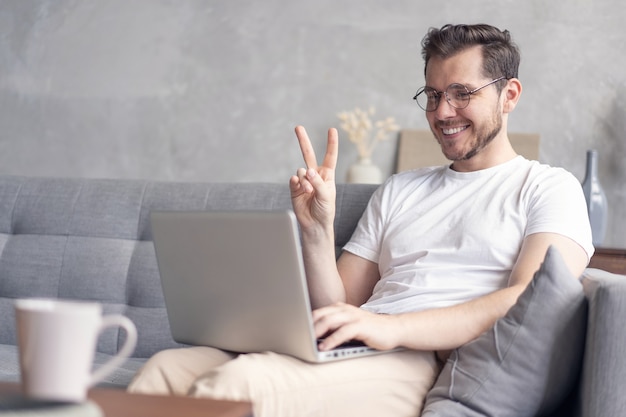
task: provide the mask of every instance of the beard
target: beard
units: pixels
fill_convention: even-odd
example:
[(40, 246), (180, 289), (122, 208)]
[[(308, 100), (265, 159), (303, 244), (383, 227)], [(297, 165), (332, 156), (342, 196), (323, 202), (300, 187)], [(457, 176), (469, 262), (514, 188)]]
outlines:
[[(500, 132), (502, 128), (503, 122), (502, 114), (497, 109), (493, 113), (490, 121), (477, 128), (476, 129), (474, 139), (470, 138), (469, 150), (465, 148), (459, 151), (455, 151), (451, 149), (446, 149), (442, 142), (433, 129), (433, 133), (440, 145), (445, 157), (451, 161), (465, 161), (470, 159), (476, 155), (490, 143)], [(445, 127), (447, 123), (440, 123), (439, 127)]]

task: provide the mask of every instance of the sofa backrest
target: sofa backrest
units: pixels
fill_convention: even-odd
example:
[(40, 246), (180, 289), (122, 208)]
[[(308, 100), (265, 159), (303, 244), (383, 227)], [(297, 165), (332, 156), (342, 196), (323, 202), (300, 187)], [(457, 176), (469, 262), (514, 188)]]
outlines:
[[(13, 299), (24, 297), (48, 297), (102, 302), (105, 313), (120, 313), (130, 318), (138, 326), (139, 339), (133, 357), (148, 357), (161, 349), (177, 346), (170, 335), (153, 244), (149, 216), (151, 210), (282, 210), (291, 208), (288, 186), (284, 184), (254, 183), (184, 183), (135, 180), (40, 178), (32, 177), (0, 176), (0, 316), (5, 320), (0, 330), (0, 344), (16, 344), (13, 305)], [(347, 242), (375, 187), (371, 185), (337, 184), (336, 251)], [(112, 355), (122, 345), (124, 334), (116, 330), (107, 330), (98, 341), (98, 351)]]

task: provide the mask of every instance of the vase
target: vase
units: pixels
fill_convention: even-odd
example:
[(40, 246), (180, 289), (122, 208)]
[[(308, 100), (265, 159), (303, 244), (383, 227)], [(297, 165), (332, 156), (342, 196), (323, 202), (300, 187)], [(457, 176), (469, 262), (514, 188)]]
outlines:
[(374, 164), (373, 164), (370, 158), (360, 158), (358, 161), (350, 166), (348, 171), (347, 180), (350, 183), (357, 183), (380, 184), (382, 181), (382, 171)]
[(599, 181), (598, 174), (598, 154), (596, 150), (587, 150), (586, 171), (582, 186), (587, 206), (592, 232), (592, 239), (593, 245), (597, 247), (602, 245), (605, 237), (607, 225), (608, 204), (605, 193)]

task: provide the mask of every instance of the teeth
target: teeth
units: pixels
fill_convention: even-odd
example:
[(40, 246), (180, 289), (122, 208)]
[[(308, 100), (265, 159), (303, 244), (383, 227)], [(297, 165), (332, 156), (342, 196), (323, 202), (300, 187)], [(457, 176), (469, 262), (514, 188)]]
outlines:
[(465, 130), (466, 127), (462, 126), (462, 127), (451, 128), (447, 129), (443, 129), (443, 133), (447, 135), (450, 135), (455, 134), (464, 130)]

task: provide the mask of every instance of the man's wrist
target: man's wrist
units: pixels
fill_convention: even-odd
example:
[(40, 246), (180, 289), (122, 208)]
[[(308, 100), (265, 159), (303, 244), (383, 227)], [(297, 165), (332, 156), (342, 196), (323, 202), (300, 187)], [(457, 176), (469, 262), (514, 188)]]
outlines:
[(314, 226), (305, 228), (301, 227), (301, 234), (303, 241), (309, 244), (317, 244), (331, 242), (334, 247), (334, 230), (333, 226), (326, 226), (318, 224)]

